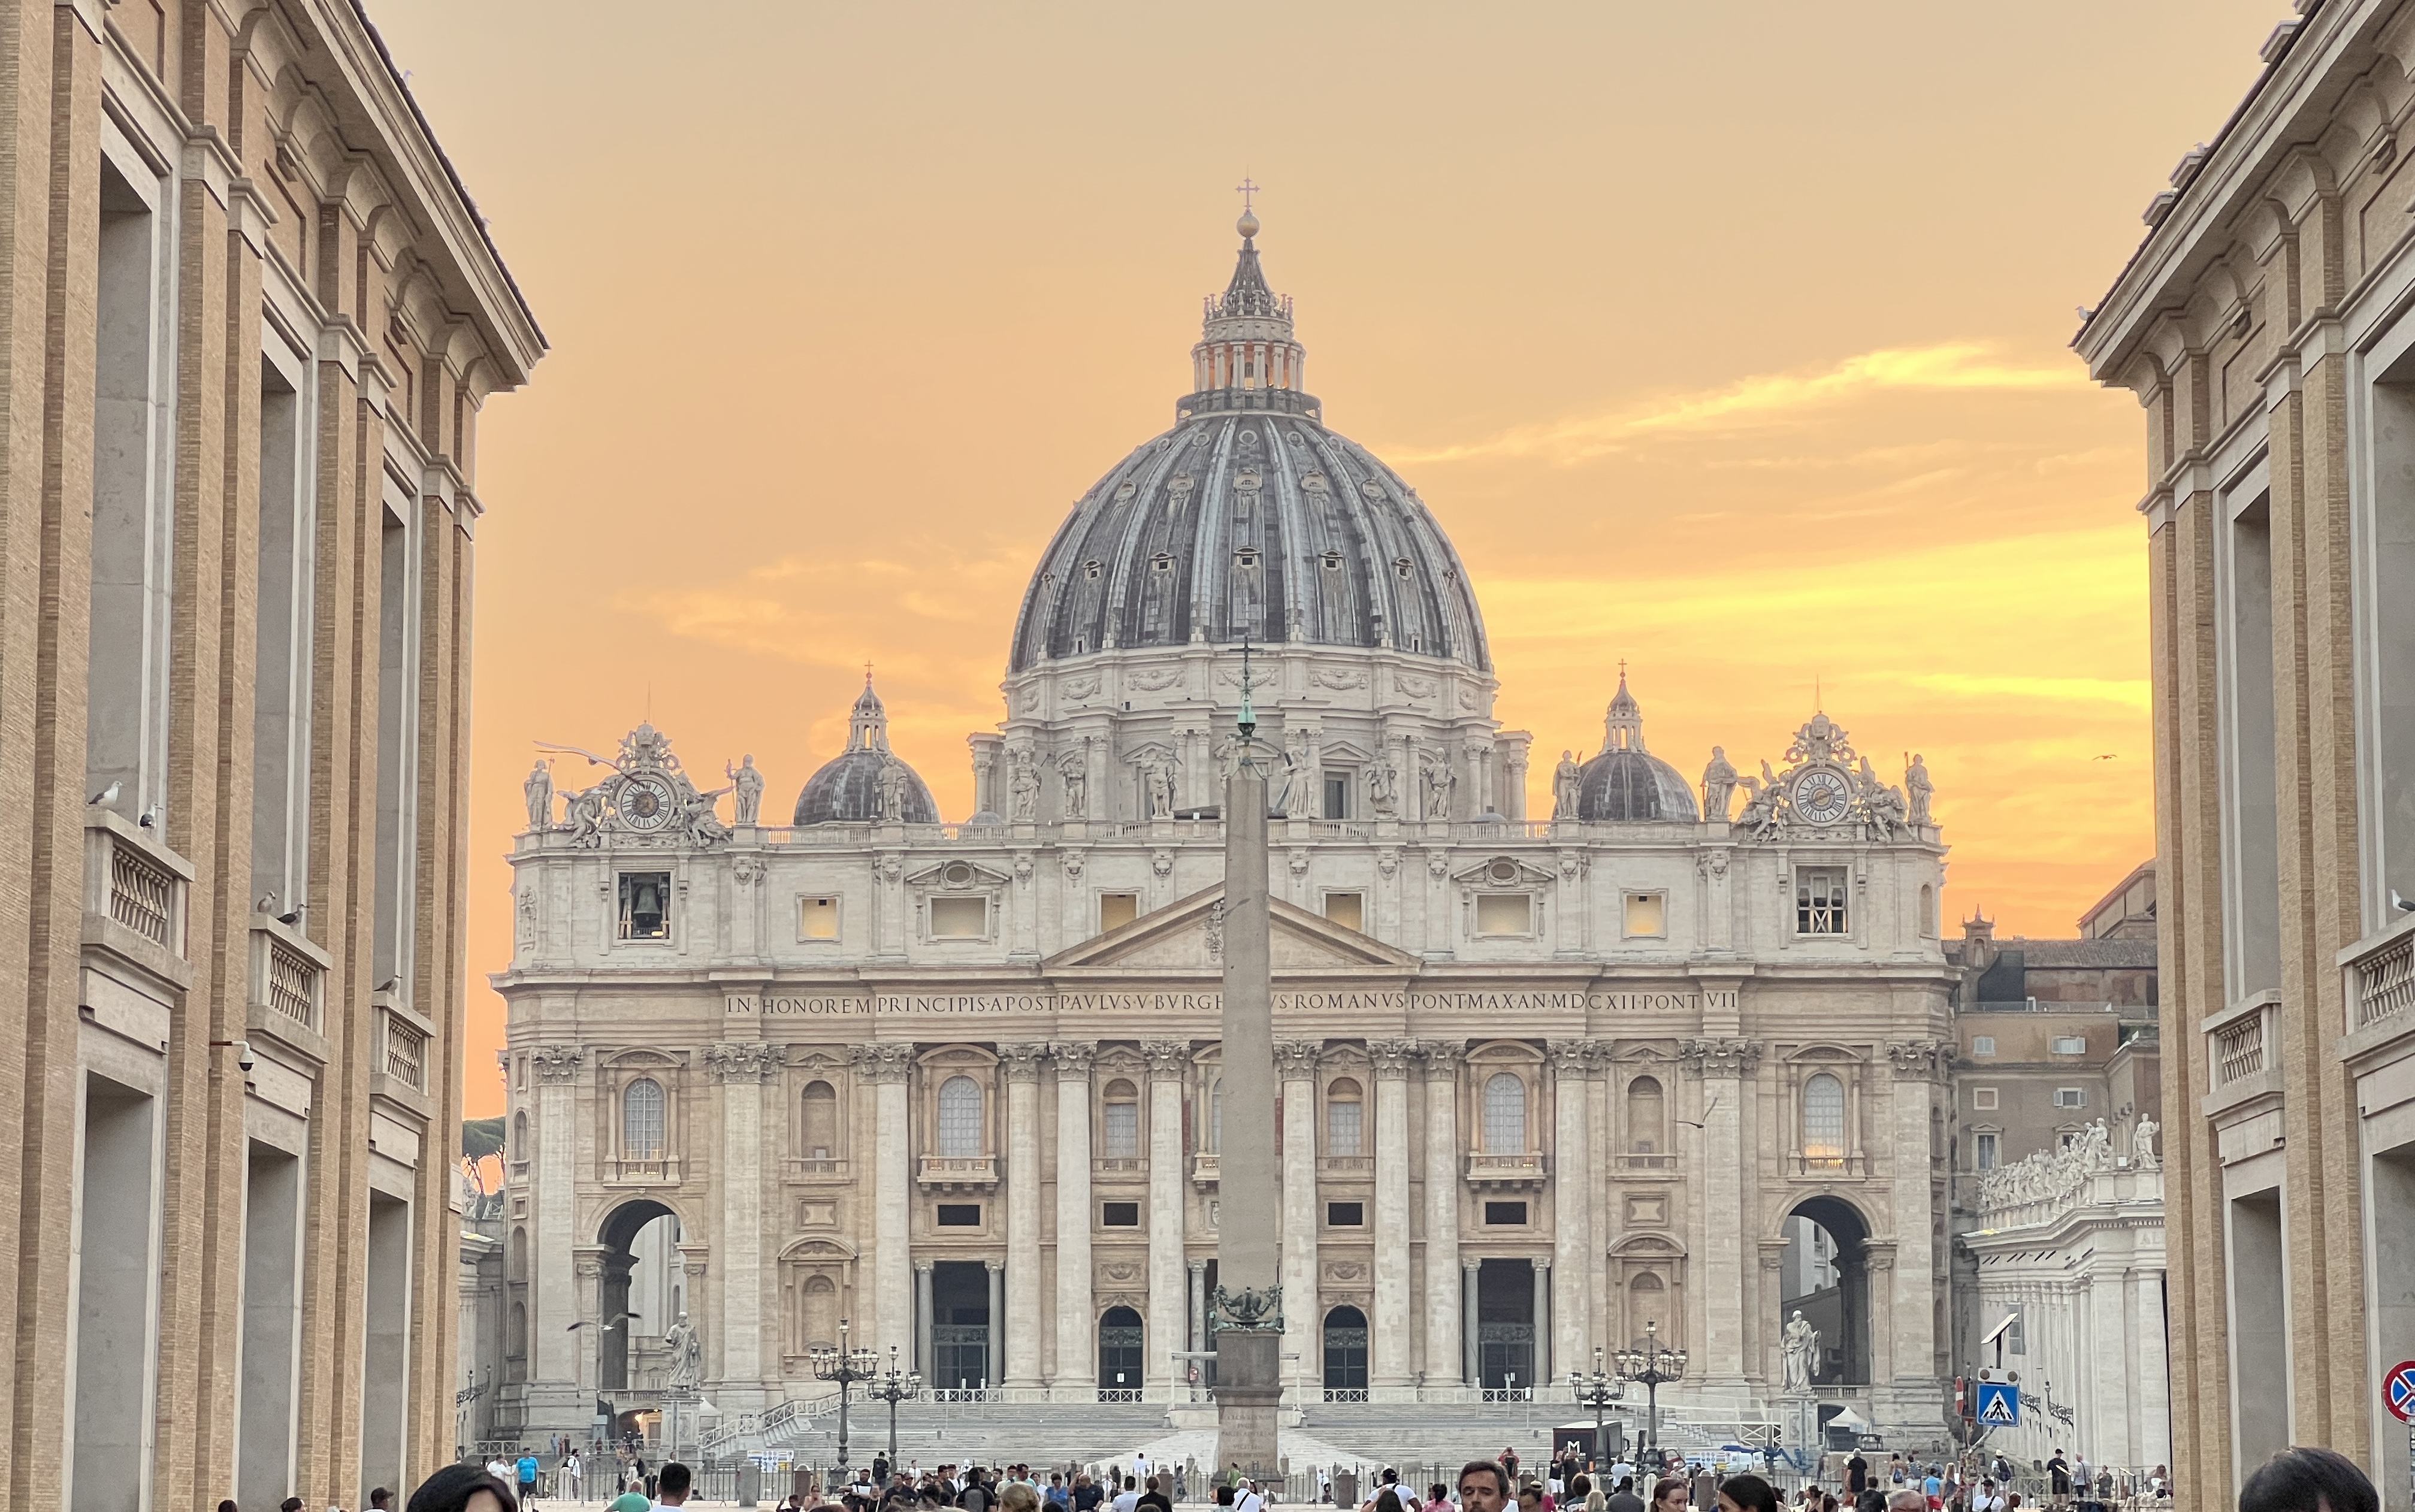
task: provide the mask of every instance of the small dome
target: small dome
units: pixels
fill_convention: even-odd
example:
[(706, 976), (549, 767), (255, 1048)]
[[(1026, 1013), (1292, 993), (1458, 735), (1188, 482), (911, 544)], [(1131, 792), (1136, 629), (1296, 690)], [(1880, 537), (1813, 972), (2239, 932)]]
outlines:
[(1582, 821), (1694, 823), (1700, 814), (1691, 785), (1670, 765), (1651, 756), (1645, 748), (1640, 707), (1628, 688), (1623, 662), (1619, 687), (1606, 712), (1604, 749), (1581, 768), (1575, 816)]
[(851, 709), (849, 740), (846, 750), (814, 773), (802, 789), (791, 822), (799, 826), (832, 822), (875, 822), (881, 818), (884, 784), (898, 783), (900, 818), (907, 823), (938, 823), (938, 808), (923, 779), (889, 750), (885, 711), (867, 676), (864, 689)]

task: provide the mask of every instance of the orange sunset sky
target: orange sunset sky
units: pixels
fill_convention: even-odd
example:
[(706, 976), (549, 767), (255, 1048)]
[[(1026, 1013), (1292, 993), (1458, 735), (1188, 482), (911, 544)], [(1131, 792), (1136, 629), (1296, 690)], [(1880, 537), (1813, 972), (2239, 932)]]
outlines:
[(1416, 484), (1466, 559), (1487, 617), (1507, 725), (1535, 733), (1534, 809), (1561, 748), (1593, 749), (1624, 657), (1654, 751), (1694, 773), (1716, 741), (1746, 771), (1780, 754), (1815, 696), (1891, 776), (1910, 749), (1926, 753), (1952, 853), (1947, 907), (2054, 936), (2152, 848), (2140, 418), (2130, 396), (2093, 389), (2065, 342), (2143, 233), (2138, 215), (2189, 144), (2211, 136), (2250, 83), (2283, 0), (2034, 0), (2029, 4), (760, 4), (672, 7), (585, 0), (371, 0), (371, 12), (553, 343), (530, 389), (489, 404), (480, 440), (469, 1114), (499, 1112), (502, 1005), (485, 982), (509, 957), (508, 848), (536, 740), (604, 749), (649, 715), (701, 781), (749, 752), (769, 776), (765, 815), (783, 820), (806, 775), (844, 743), (846, 706), (873, 661), (896, 743), (955, 820), (971, 807), (966, 733), (995, 724), (1008, 634), (1031, 565), (1069, 506), (1113, 461), (1171, 423), (1204, 295), (1229, 277), (1241, 176), (1256, 179), (1268, 280), (1292, 296), (1327, 419)]

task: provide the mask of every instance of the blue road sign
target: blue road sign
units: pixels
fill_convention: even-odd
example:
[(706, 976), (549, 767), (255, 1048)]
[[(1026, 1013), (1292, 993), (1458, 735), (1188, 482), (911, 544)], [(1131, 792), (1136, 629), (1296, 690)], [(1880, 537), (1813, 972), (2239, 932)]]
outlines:
[(1981, 1425), (1992, 1428), (2018, 1428), (2019, 1421), (2019, 1399), (2017, 1385), (2013, 1383), (1979, 1382), (1976, 1390), (1976, 1418)]

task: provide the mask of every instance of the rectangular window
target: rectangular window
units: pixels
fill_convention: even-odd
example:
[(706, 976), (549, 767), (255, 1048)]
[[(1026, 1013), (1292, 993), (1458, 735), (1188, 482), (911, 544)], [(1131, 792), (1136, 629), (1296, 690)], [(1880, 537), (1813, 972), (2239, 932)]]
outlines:
[(1796, 869), (1797, 934), (1808, 936), (1840, 936), (1848, 933), (1847, 890), (1847, 868), (1840, 866), (1804, 866)]
[(1139, 1206), (1138, 1202), (1106, 1202), (1102, 1205), (1102, 1226), (1133, 1228), (1140, 1226)]
[(1505, 894), (1482, 893), (1476, 897), (1476, 932), (1480, 936), (1522, 936), (1532, 934), (1532, 895), (1525, 893)]
[(1666, 894), (1658, 892), (1645, 893), (1630, 892), (1625, 898), (1625, 934), (1630, 937), (1660, 937), (1666, 936)]
[(982, 1205), (978, 1204), (938, 1204), (937, 1207), (937, 1225), (944, 1227), (980, 1227), (982, 1223)]
[(2081, 1108), (2087, 1106), (2085, 1089), (2078, 1087), (2060, 1087), (2055, 1090), (2053, 1103), (2056, 1108)]
[(1484, 1205), (1484, 1223), (1488, 1226), (1522, 1226), (1526, 1224), (1528, 1205), (1522, 1201), (1487, 1201)]
[(2052, 1039), (2051, 1051), (2056, 1055), (2084, 1055), (2087, 1052), (2088, 1046), (2086, 1039), (2081, 1036), (2059, 1036)]
[(1977, 1170), (1994, 1170), (1999, 1165), (1999, 1135), (1992, 1132), (1982, 1132), (1975, 1135), (1974, 1144), (1974, 1165)]
[(1355, 931), (1364, 931), (1364, 898), (1362, 893), (1354, 892), (1328, 892), (1324, 899), (1324, 916), (1329, 921)]
[(2012, 1322), (2002, 1337), (2008, 1354), (2026, 1355), (2025, 1319), (2021, 1309), (2012, 1309)]
[(1104, 1156), (1109, 1159), (1130, 1159), (1138, 1157), (1139, 1148), (1138, 1102), (1130, 1100), (1111, 1101), (1103, 1107), (1102, 1125)]
[(1357, 1202), (1336, 1202), (1327, 1203), (1327, 1226), (1334, 1228), (1356, 1228), (1364, 1226), (1364, 1204)]
[(934, 939), (980, 939), (987, 935), (987, 898), (979, 896), (931, 897), (929, 904), (930, 932)]
[(1348, 818), (1348, 801), (1352, 782), (1347, 772), (1328, 771), (1323, 776), (1323, 817), (1329, 820), (1340, 820)]
[(1992, 1036), (1974, 1036), (1972, 1042), (1972, 1053), (1974, 1057), (1993, 1057), (1997, 1053), (1996, 1039)]
[(809, 941), (835, 941), (840, 938), (839, 922), (839, 900), (834, 897), (808, 897), (800, 899), (800, 939)]
[(1993, 1086), (1974, 1086), (1972, 1090), (1972, 1105), (1974, 1111), (1996, 1111), (1999, 1106), (1999, 1089)]
[(1333, 1101), (1328, 1104), (1328, 1153), (1339, 1157), (1355, 1157), (1363, 1153), (1362, 1131), (1362, 1103), (1358, 1101)]
[(667, 872), (623, 873), (619, 876), (619, 937), (625, 941), (661, 941), (669, 939), (668, 905), (670, 876)]
[(1099, 931), (1105, 933), (1132, 922), (1138, 917), (1137, 894), (1132, 892), (1102, 892), (1099, 896)]

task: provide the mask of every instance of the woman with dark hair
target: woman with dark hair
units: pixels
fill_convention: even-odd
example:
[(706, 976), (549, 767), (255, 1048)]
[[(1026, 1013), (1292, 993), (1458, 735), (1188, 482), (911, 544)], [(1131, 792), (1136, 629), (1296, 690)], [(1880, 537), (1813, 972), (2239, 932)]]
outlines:
[(2379, 1499), (2372, 1483), (2355, 1462), (2330, 1449), (2294, 1446), (2275, 1454), (2247, 1478), (2239, 1494), (2239, 1512), (2378, 1512)]
[(1779, 1512), (1779, 1503), (1774, 1488), (1765, 1480), (1755, 1475), (1742, 1474), (1729, 1477), (1719, 1485), (1718, 1491), (1718, 1512)]
[(1684, 1476), (1665, 1476), (1657, 1482), (1653, 1493), (1649, 1512), (1687, 1512), (1690, 1496), (1690, 1482)]
[(518, 1512), (518, 1502), (511, 1488), (480, 1465), (458, 1463), (442, 1467), (428, 1477), (411, 1495), (406, 1512)]

